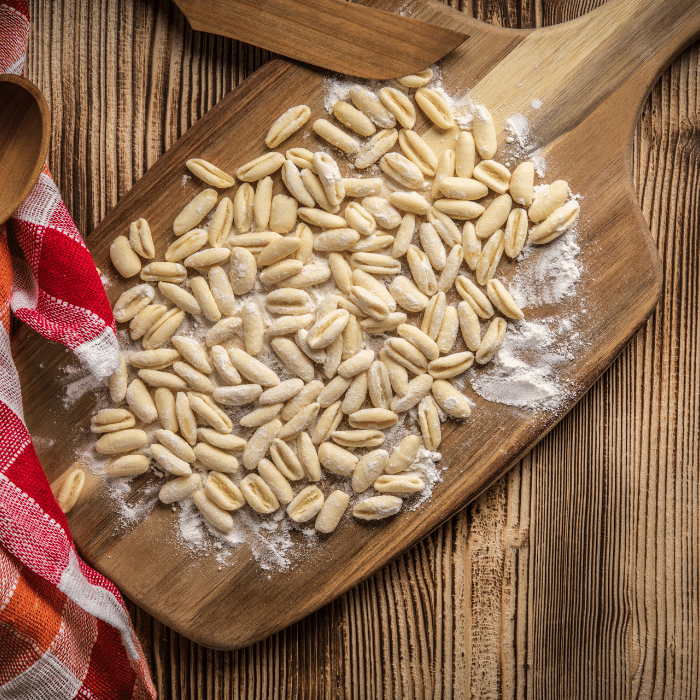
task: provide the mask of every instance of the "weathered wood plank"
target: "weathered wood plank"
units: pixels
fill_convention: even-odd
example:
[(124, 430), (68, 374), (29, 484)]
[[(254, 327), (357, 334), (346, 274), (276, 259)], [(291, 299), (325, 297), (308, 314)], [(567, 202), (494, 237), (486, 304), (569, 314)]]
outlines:
[[(130, 609), (162, 698), (231, 698), (496, 697), (696, 697), (700, 681), (699, 521), (700, 505), (699, 255), (698, 161), (700, 56), (697, 45), (674, 63), (654, 89), (641, 118), (633, 157), (639, 196), (664, 260), (665, 294), (656, 314), (574, 411), (525, 459), (470, 507), (446, 523), (420, 545), (333, 604), (270, 639), (238, 652), (210, 652), (184, 639), (130, 604)], [(234, 42), (192, 32), (168, 0), (91, 2), (80, 0), (47, 3), (31, 0), (32, 28), (27, 73), (48, 96), (54, 123), (49, 166), (81, 231), (88, 233), (166, 148), (206, 111), (268, 58), (265, 53)], [(600, 2), (452, 0), (451, 6), (503, 26), (538, 26), (560, 22), (594, 8)]]

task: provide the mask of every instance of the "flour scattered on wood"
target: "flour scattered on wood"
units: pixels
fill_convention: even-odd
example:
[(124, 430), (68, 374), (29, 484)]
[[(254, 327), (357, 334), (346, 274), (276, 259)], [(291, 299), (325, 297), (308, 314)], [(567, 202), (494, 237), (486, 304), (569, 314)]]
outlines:
[[(535, 321), (510, 322), (505, 338), (494, 359), (493, 366), (482, 370), (471, 381), (472, 388), (481, 396), (489, 401), (536, 410), (558, 408), (568, 396), (569, 388), (561, 373), (562, 367), (574, 358), (574, 352), (581, 347), (582, 342), (578, 333), (572, 332), (576, 315), (565, 317), (555, 315)], [(518, 305), (525, 310), (559, 304), (576, 294), (576, 288), (582, 273), (582, 268), (577, 258), (581, 250), (575, 242), (576, 227), (547, 246), (529, 246), (524, 249), (515, 274), (510, 283), (509, 291)]]
[(424, 490), (405, 499), (405, 507), (410, 510), (416, 510), (431, 497), (434, 487), (441, 479), (441, 470), (438, 465), (442, 458), (441, 453), (421, 448), (418, 453), (416, 460), (403, 474), (407, 476), (418, 476), (422, 478), (425, 484)]
[[(65, 377), (63, 400), (64, 408), (69, 409), (82, 397), (87, 394), (92, 395), (96, 395), (100, 393), (100, 389), (104, 386), (102, 382), (94, 377), (86, 368), (81, 365), (66, 364), (63, 369)], [(106, 408), (108, 404), (105, 396), (105, 400), (96, 408)]]
[(570, 231), (546, 246), (528, 246), (524, 248), (515, 274), (510, 282), (510, 293), (521, 308), (536, 308), (543, 305), (556, 304), (575, 295), (577, 285), (581, 276), (581, 266), (577, 259), (581, 248), (575, 243), (575, 233)]
[(575, 357), (573, 353), (579, 342), (577, 334), (571, 334), (571, 323), (568, 319), (546, 318), (536, 322), (520, 321), (512, 325), (494, 359), (493, 366), (484, 370), (471, 380), (471, 386), (478, 394), (487, 400), (521, 408), (540, 409), (556, 409), (564, 399), (568, 388), (558, 371)]
[(522, 115), (515, 115), (506, 119), (504, 123), (504, 128), (507, 134), (506, 143), (512, 144), (514, 143), (524, 150), (529, 144), (529, 126), (526, 118)]
[(324, 80), (324, 107), (329, 115), (333, 114), (333, 105), (339, 101), (348, 101), (350, 88), (355, 85), (361, 82), (349, 79), (333, 78), (328, 78)]
[[(236, 515), (234, 528), (225, 534), (208, 524), (209, 533), (226, 547), (215, 548), (218, 561), (223, 564), (228, 563), (233, 553), (232, 549), (244, 544), (251, 552), (262, 569), (288, 570), (292, 565), (292, 548), (296, 549), (292, 536), (292, 522), (286, 517), (285, 510), (281, 509), (267, 518), (245, 511), (239, 511)], [(299, 543), (302, 548), (304, 543)]]
[[(183, 542), (197, 549), (201, 548), (205, 550), (207, 542), (204, 521), (196, 507), (192, 498), (186, 498), (179, 502), (178, 523), (180, 536)], [(175, 505), (172, 509), (176, 510)]]

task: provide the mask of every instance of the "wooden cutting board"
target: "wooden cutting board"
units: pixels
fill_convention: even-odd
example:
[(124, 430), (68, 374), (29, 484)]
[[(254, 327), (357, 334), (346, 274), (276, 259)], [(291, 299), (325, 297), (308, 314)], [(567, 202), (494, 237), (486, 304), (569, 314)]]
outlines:
[[(220, 648), (235, 648), (255, 642), (303, 617), (362, 580), (416, 542), (476, 496), (543, 437), (592, 384), (653, 310), (659, 293), (659, 259), (631, 186), (631, 141), (639, 110), (653, 81), (675, 54), (700, 33), (700, 15), (693, 0), (614, 0), (582, 19), (549, 29), (530, 32), (502, 30), (469, 20), (443, 6), (384, 2), (380, 5), (469, 33), (471, 41), (444, 61), (440, 70), (447, 91), (462, 95), (468, 87), (473, 101), (491, 108), (499, 127), (507, 116), (523, 114), (547, 162), (546, 182), (563, 177), (583, 199), (577, 238), (582, 273), (576, 296), (553, 307), (540, 307), (527, 313), (529, 321), (557, 314), (574, 319), (571, 334), (578, 334), (578, 350), (560, 372), (560, 381), (568, 384), (567, 398), (556, 412), (532, 411), (484, 401), (468, 387), (464, 390), (476, 405), (468, 422), (444, 424), (442, 476), (429, 501), (382, 524), (363, 524), (346, 517), (334, 534), (306, 548), (304, 535), (299, 534), (300, 553), (288, 570), (261, 569), (247, 545), (239, 546), (230, 562), (222, 566), (213, 556), (200, 556), (177, 543), (177, 515), (168, 507), (156, 506), (147, 518), (130, 523), (121, 517), (100, 478), (90, 474), (84, 498), (68, 516), (72, 534), (84, 556), (142, 608), (200, 644)], [(90, 244), (97, 266), (107, 270), (109, 243), (138, 217), (146, 216), (155, 232), (157, 257), (166, 249), (175, 214), (200, 185), (183, 181), (185, 159), (194, 156), (207, 157), (229, 171), (262, 152), (267, 125), (287, 107), (306, 102), (316, 116), (323, 114), (324, 73), (295, 64), (277, 61), (265, 66), (196, 124), (148, 171), (91, 236)], [(68, 352), (23, 329), (12, 346), (23, 386), (25, 418), (48, 477), (54, 484), (92, 441), (88, 421), (105, 392), (81, 391), (82, 376)], [(156, 481), (146, 476), (134, 482), (133, 503), (139, 504)], [(107, 289), (112, 301), (133, 282), (119, 283)], [(498, 275), (510, 279), (515, 268), (503, 263)], [(315, 145), (312, 139), (284, 145)]]

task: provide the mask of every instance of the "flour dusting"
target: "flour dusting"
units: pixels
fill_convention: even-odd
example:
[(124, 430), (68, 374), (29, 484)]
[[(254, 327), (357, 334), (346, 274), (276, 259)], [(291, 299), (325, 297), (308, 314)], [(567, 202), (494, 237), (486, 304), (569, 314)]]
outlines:
[(206, 542), (204, 522), (191, 497), (180, 501), (180, 508), (178, 514), (178, 521), (179, 531), (181, 538), (184, 542), (197, 548), (204, 547)]
[(524, 150), (529, 144), (529, 125), (526, 119), (523, 115), (514, 115), (506, 119), (504, 123), (504, 128), (507, 134), (506, 143), (510, 144), (514, 143)]
[(488, 400), (516, 407), (535, 409), (554, 409), (565, 399), (567, 388), (557, 371), (574, 358), (573, 352), (580, 344), (577, 334), (571, 334), (571, 321), (548, 318), (536, 322), (520, 321), (510, 327), (501, 346), (494, 359), (493, 366), (483, 371), (471, 380), (471, 386), (479, 395)]
[(581, 276), (581, 266), (577, 259), (580, 249), (575, 240), (575, 233), (570, 231), (546, 246), (529, 246), (523, 249), (515, 274), (510, 283), (510, 293), (521, 308), (536, 308), (543, 305), (556, 304), (576, 294), (576, 287)]
[(435, 486), (441, 479), (441, 470), (438, 465), (442, 458), (441, 453), (421, 448), (413, 465), (403, 473), (407, 476), (418, 476), (423, 479), (425, 485), (425, 489), (411, 497), (406, 506), (409, 510), (415, 510), (432, 496), (432, 493)]
[[(484, 369), (471, 379), (471, 386), (480, 396), (490, 401), (529, 409), (556, 409), (568, 397), (568, 388), (562, 378), (561, 367), (573, 359), (575, 350), (580, 348), (582, 343), (578, 333), (572, 332), (575, 317), (552, 316), (535, 321), (510, 321), (504, 340), (494, 359), (493, 366)], [(581, 248), (575, 243), (576, 227), (546, 246), (529, 246), (523, 249), (515, 274), (509, 284), (509, 291), (520, 308), (531, 309), (560, 303), (576, 294), (576, 288), (582, 273), (582, 267), (577, 258)]]
[[(86, 394), (93, 395), (98, 395), (104, 384), (83, 366), (78, 366), (67, 364), (62, 368), (67, 381), (64, 386), (64, 391), (63, 402), (64, 408), (69, 409)], [(107, 406), (107, 402), (103, 401), (98, 404), (98, 409)]]

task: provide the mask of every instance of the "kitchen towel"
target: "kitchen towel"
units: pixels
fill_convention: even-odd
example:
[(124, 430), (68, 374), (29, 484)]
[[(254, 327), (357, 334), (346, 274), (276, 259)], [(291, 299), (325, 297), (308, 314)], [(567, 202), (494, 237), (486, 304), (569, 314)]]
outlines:
[[(65, 345), (99, 378), (106, 378), (119, 364), (119, 349), (111, 310), (94, 263), (46, 167), (30, 195), (5, 226), (0, 226), (0, 699), (67, 700), (71, 698), (119, 699), (156, 698), (143, 653), (119, 592), (108, 580), (85, 564), (77, 555), (64, 514), (56, 503), (24, 423), (19, 378), (10, 353), (10, 308), (16, 317), (47, 338)], [(29, 32), (29, 14), (26, 0), (0, 0), (0, 73), (22, 74)], [(11, 256), (8, 235), (14, 238), (24, 254), (20, 257)]]

